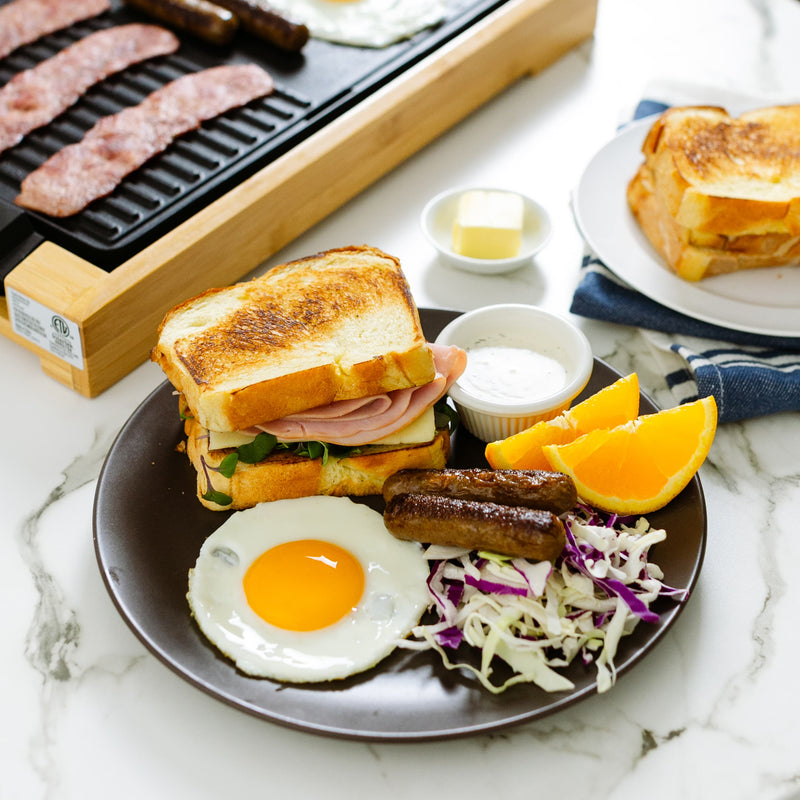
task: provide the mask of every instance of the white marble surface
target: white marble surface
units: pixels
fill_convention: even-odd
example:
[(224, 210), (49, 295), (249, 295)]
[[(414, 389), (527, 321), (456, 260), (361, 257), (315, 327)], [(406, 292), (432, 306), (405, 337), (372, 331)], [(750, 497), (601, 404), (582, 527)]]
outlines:
[[(431, 794), (463, 797), (569, 796), (575, 800), (695, 799), (770, 800), (800, 793), (800, 696), (796, 677), (800, 655), (797, 509), (800, 505), (800, 415), (786, 414), (722, 427), (701, 473), (709, 512), (708, 550), (699, 586), (687, 609), (663, 642), (607, 695), (593, 697), (558, 714), (496, 734), (446, 742), (398, 745), (338, 741), (278, 727), (231, 709), (185, 683), (147, 652), (117, 614), (101, 582), (92, 546), (92, 500), (99, 468), (117, 430), (163, 376), (146, 363), (100, 397), (88, 401), (44, 376), (34, 356), (1, 338), (3, 443), (0, 607), (3, 645), (0, 676), (0, 797), (18, 800), (163, 797), (194, 798), (257, 796), (345, 798), (354, 795), (394, 798)], [(618, 119), (651, 79), (697, 81), (724, 89), (791, 98), (800, 88), (800, 1), (780, 0), (601, 0), (595, 36), (548, 70), (519, 83), (281, 253), (269, 263), (343, 244), (371, 242), (401, 257), (420, 306), (468, 308), (492, 302), (519, 300), (566, 312), (583, 250), (568, 209), (569, 194), (588, 158), (612, 135)], [(464, 184), (515, 186), (544, 202), (554, 216), (555, 237), (534, 263), (504, 278), (484, 278), (454, 271), (438, 260), (418, 229), (418, 214), (426, 199), (447, 187)], [(631, 328), (581, 321), (596, 353), (621, 370), (637, 369), (644, 387), (665, 404), (671, 401), (640, 334)]]

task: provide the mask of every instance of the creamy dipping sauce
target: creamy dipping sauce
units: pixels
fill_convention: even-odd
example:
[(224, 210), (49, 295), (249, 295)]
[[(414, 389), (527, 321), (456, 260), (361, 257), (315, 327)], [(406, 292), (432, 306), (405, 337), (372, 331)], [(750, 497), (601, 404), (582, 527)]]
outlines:
[(463, 390), (482, 400), (503, 403), (521, 403), (532, 402), (557, 392), (567, 384), (567, 373), (565, 367), (557, 360), (549, 356), (526, 348), (506, 346), (479, 346), (467, 349), (467, 367), (457, 382)]

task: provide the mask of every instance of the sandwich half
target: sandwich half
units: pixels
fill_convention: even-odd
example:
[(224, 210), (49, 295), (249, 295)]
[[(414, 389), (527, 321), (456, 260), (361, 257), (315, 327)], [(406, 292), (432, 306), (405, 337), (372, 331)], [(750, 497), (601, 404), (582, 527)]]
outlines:
[(466, 354), (457, 348), (442, 348), (426, 341), (412, 296), (398, 260), (374, 248), (363, 246), (332, 250), (273, 268), (256, 280), (210, 290), (175, 307), (163, 318), (152, 354), (178, 392), (186, 436), (186, 451), (197, 472), (197, 492), (201, 502), (211, 509), (239, 509), (272, 500), (321, 494), (340, 495), (380, 494), (385, 479), (399, 469), (414, 467), (442, 468), (447, 463), (450, 443), (449, 419), (442, 400), (466, 365)]
[(656, 189), (652, 170), (643, 163), (627, 187), (628, 203), (642, 231), (670, 268), (684, 280), (695, 281), (716, 275), (757, 268), (792, 265), (800, 263), (800, 236), (783, 233), (742, 234), (729, 236), (700, 231), (680, 225), (671, 213), (663, 196)]
[(733, 118), (724, 108), (709, 106), (677, 107), (666, 110), (651, 127), (642, 146), (644, 161), (628, 186), (628, 203), (643, 231), (668, 264), (680, 276), (689, 280), (745, 269), (800, 263), (800, 104), (761, 108)]

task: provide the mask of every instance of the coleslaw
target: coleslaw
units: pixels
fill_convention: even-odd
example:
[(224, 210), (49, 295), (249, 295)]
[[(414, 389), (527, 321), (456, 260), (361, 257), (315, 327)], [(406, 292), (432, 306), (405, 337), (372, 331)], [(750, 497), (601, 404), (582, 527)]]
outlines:
[[(424, 550), (431, 567), (428, 582), (433, 620), (414, 627), (410, 637), (400, 644), (408, 649), (436, 649), (447, 669), (472, 671), (484, 687), (497, 695), (516, 683), (532, 682), (548, 692), (574, 689), (574, 683), (559, 671), (579, 657), (585, 664), (595, 663), (598, 693), (606, 692), (616, 681), (615, 655), (621, 638), (633, 632), (639, 622), (654, 623), (660, 618), (650, 607), (657, 597), (669, 597), (682, 602), (687, 594), (663, 584), (663, 571), (647, 557), (651, 547), (667, 538), (665, 530), (652, 528), (647, 520), (604, 515), (582, 505), (563, 516), (568, 544), (555, 562), (534, 562), (487, 552), (432, 545)], [(458, 657), (463, 644), (480, 651), (480, 666)], [(493, 679), (498, 658), (511, 669), (511, 677), (498, 681)]]

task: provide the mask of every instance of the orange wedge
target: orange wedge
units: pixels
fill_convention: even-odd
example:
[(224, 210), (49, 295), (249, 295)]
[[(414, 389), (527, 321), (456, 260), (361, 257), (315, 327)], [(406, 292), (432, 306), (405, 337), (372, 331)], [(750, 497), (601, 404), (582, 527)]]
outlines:
[(486, 444), (485, 457), (493, 469), (551, 469), (543, 451), (543, 446), (555, 444), (566, 444), (593, 430), (615, 427), (636, 418), (639, 412), (639, 384), (636, 372), (618, 380), (551, 420), (539, 422), (527, 429), (510, 437)]
[(596, 430), (564, 445), (545, 445), (543, 450), (550, 467), (570, 475), (575, 482), (579, 497), (594, 507), (618, 514), (645, 514), (663, 507), (687, 485), (705, 460), (714, 438), (717, 422), (717, 408), (713, 397), (709, 396), (694, 402), (640, 417), (610, 430)]

